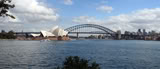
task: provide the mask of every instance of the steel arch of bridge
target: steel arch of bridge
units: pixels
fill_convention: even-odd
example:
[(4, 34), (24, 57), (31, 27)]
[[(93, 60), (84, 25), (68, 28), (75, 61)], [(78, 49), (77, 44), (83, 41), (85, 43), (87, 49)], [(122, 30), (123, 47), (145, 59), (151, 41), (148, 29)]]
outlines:
[(64, 30), (69, 32), (69, 33), (82, 28), (86, 28), (89, 27), (98, 29), (103, 31), (107, 34), (114, 34), (115, 32), (103, 26), (98, 25), (94, 24), (80, 24), (82, 25), (78, 25), (70, 27)]

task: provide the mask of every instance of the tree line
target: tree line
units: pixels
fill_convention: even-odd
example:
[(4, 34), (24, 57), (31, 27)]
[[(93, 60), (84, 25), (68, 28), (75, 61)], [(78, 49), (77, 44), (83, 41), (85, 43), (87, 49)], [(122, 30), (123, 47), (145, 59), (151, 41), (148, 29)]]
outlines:
[(88, 63), (90, 63), (89, 60), (83, 59), (79, 58), (81, 57), (75, 56), (68, 56), (70, 57), (66, 57), (65, 61), (63, 63), (62, 67), (59, 66), (54, 69), (101, 69), (99, 64), (98, 64), (95, 62), (94, 62), (90, 64)]
[(15, 33), (15, 32), (11, 30), (12, 31), (6, 32), (3, 30), (0, 32), (0, 39), (15, 39), (16, 38)]

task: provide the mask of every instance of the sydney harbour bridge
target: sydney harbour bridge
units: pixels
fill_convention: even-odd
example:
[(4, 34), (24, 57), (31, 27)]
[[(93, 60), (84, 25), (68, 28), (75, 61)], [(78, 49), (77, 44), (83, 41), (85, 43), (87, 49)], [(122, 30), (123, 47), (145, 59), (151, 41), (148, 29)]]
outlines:
[(79, 34), (99, 34), (108, 35), (112, 37), (116, 36), (115, 35), (115, 32), (110, 29), (100, 25), (92, 24), (80, 24), (82, 25), (78, 25), (70, 27), (65, 29), (65, 31), (66, 31), (70, 32), (67, 34), (76, 34), (77, 36), (78, 38), (79, 36)]

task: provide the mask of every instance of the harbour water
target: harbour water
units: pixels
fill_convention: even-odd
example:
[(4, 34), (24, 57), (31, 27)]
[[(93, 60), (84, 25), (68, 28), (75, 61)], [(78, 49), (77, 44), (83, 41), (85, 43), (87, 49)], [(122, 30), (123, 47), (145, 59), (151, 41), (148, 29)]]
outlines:
[(96, 61), (100, 65), (101, 69), (160, 69), (160, 42), (158, 41), (151, 41), (131, 40), (81, 40), (61, 41), (26, 41), (6, 40), (0, 40), (0, 69), (54, 69), (55, 66), (61, 65), (65, 58), (65, 57), (70, 56), (79, 56), (82, 58), (88, 59), (92, 62)]

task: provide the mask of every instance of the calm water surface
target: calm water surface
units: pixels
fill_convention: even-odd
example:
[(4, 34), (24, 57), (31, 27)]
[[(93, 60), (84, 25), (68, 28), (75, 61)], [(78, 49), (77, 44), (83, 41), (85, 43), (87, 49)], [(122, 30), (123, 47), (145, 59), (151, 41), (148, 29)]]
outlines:
[(0, 69), (53, 69), (56, 65), (61, 65), (63, 61), (66, 56), (79, 56), (86, 59), (90, 60), (92, 62), (97, 61), (95, 62), (99, 63), (102, 69), (160, 69), (160, 42), (156, 41), (139, 41), (133, 40), (135, 41), (117, 40), (83, 40), (63, 41), (25, 41), (5, 40), (0, 40)]

